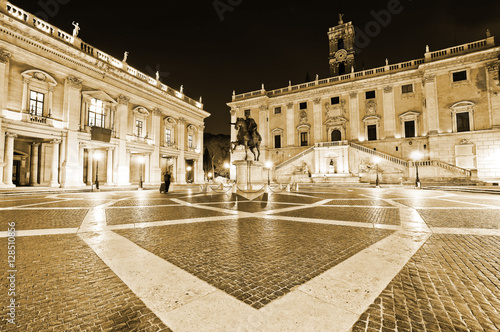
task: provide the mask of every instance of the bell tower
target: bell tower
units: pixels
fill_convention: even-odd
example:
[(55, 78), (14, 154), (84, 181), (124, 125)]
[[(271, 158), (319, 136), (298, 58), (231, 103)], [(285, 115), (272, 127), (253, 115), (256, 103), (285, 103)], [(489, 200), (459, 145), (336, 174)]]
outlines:
[(339, 21), (337, 26), (330, 28), (328, 33), (330, 49), (329, 63), (330, 65), (330, 72), (332, 76), (344, 75), (352, 72), (355, 67), (355, 61), (354, 57), (355, 53), (354, 46), (354, 40), (355, 34), (352, 22), (344, 23), (343, 18), (343, 14), (339, 14)]

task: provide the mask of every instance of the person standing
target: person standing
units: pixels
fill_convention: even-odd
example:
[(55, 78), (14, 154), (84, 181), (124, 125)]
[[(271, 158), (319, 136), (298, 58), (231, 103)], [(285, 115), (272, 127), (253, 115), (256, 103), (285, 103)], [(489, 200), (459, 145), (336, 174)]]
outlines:
[(169, 172), (165, 172), (164, 175), (165, 192), (166, 193), (168, 193), (171, 180), (171, 176)]

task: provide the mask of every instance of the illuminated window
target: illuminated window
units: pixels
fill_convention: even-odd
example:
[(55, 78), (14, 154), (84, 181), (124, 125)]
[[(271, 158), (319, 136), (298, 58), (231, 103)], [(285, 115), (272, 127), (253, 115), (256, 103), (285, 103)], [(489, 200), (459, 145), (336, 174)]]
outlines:
[(105, 115), (103, 101), (94, 98), (91, 101), (88, 113), (88, 125), (91, 127), (99, 127), (104, 128), (105, 122)]
[(136, 136), (141, 137), (143, 136), (143, 121), (139, 120), (136, 120)]
[(165, 129), (165, 140), (167, 144), (171, 144), (172, 142), (172, 134), (171, 136), (172, 132), (171, 129)]
[(194, 136), (190, 135), (188, 137), (188, 146), (189, 148), (193, 148), (193, 137)]
[(29, 107), (30, 113), (38, 116), (42, 116), (43, 115), (44, 101), (44, 94), (33, 91), (30, 91), (30, 105)]

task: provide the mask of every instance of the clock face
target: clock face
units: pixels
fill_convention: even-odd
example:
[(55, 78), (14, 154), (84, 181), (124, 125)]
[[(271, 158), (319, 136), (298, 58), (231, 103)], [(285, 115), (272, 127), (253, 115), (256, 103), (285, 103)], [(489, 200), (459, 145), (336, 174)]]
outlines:
[(345, 49), (341, 49), (336, 52), (335, 56), (338, 61), (345, 61), (347, 57), (347, 51)]

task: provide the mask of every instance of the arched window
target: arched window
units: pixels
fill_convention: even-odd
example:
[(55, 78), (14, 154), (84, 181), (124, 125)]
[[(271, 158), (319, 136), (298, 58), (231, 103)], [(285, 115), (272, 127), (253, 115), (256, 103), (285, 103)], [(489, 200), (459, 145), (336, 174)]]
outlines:
[(346, 66), (344, 62), (340, 62), (339, 65), (339, 75), (343, 75), (346, 74)]
[(345, 48), (344, 45), (344, 39), (342, 38), (341, 37), (338, 41), (338, 50), (344, 49)]
[(336, 129), (331, 132), (331, 141), (334, 142), (341, 141), (342, 139), (342, 135), (340, 130)]

